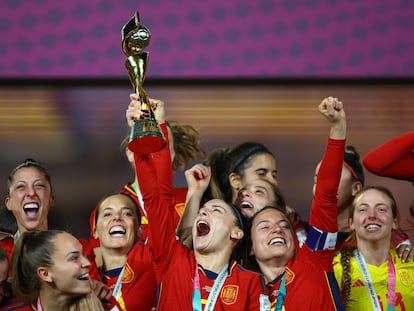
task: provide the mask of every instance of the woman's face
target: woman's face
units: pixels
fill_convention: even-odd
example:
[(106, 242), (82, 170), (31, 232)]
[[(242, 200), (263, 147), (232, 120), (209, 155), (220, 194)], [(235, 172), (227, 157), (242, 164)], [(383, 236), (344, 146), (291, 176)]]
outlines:
[(391, 237), (391, 230), (396, 229), (398, 225), (397, 220), (393, 215), (391, 204), (391, 200), (383, 193), (375, 189), (368, 189), (358, 197), (357, 196), (353, 217), (350, 221), (350, 228), (355, 231), (357, 238), (368, 241), (379, 241), (383, 240), (389, 242)]
[(54, 287), (62, 294), (69, 297), (75, 297), (87, 294), (91, 292), (89, 272), (90, 262), (83, 254), (82, 246), (76, 238), (66, 232), (61, 234), (57, 235), (53, 242), (54, 247), (54, 251), (51, 256), (52, 266), (46, 268), (38, 268), (38, 271), (45, 269), (46, 273), (39, 272), (43, 277), (45, 281), (53, 284), (52, 287)]
[(198, 214), (194, 222), (193, 231), (193, 238), (194, 250), (200, 253), (211, 253), (221, 249), (224, 247), (234, 247), (234, 240), (240, 240), (243, 236), (243, 232), (236, 224), (236, 217), (230, 206), (222, 200), (216, 199), (212, 199), (204, 204), (199, 210)]
[(50, 208), (54, 205), (54, 197), (51, 190), (51, 186), (43, 173), (34, 167), (23, 167), (16, 172), (14, 176), (9, 190), (9, 194), (5, 200), (6, 207), (11, 211), (12, 211), (16, 219), (18, 226), (20, 232), (36, 230), (48, 230), (47, 219)]
[(119, 194), (115, 194), (103, 200), (99, 207), (94, 235), (95, 239), (99, 239), (101, 247), (109, 249), (116, 249), (125, 254), (129, 252), (138, 237), (139, 231), (138, 219), (136, 207), (129, 197)]
[(246, 169), (242, 178), (242, 183), (245, 184), (257, 179), (264, 179), (275, 185), (278, 184), (276, 176), (277, 171), (276, 168), (276, 163), (275, 159), (272, 155), (268, 154), (260, 154), (253, 158), (250, 166)]
[(241, 211), (245, 217), (250, 218), (258, 211), (268, 205), (274, 205), (275, 199), (276, 201), (275, 195), (274, 186), (266, 180), (257, 179), (249, 184), (247, 184), (239, 191), (235, 204)]
[(252, 255), (254, 255), (259, 265), (264, 264), (267, 262), (273, 261), (273, 259), (280, 260), (285, 264), (293, 257), (295, 249), (293, 230), (288, 220), (284, 214), (277, 210), (271, 208), (269, 209), (265, 209), (258, 214), (256, 216), (253, 221), (251, 229), (252, 249)]
[(233, 173), (229, 177), (230, 183), (232, 188), (233, 196), (233, 203), (237, 199), (238, 193), (242, 187), (246, 185), (251, 184), (256, 180), (263, 179), (277, 186), (278, 184), (276, 176), (277, 171), (275, 158), (269, 154), (260, 154), (255, 156), (249, 166), (245, 170), (242, 177)]

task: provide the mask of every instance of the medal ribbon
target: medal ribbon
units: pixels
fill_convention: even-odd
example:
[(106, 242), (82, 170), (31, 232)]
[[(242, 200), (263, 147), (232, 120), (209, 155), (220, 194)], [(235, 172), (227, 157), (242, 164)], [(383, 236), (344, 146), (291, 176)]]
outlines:
[[(369, 294), (374, 311), (381, 311), (381, 309), (375, 289), (368, 270), (367, 265), (364, 258), (361, 253), (356, 249), (354, 253), (357, 262), (365, 281)], [(389, 253), (388, 258), (388, 294), (387, 292), (388, 300), (388, 310), (393, 311), (395, 306), (396, 286), (396, 277), (394, 264), (393, 264), (391, 255)]]
[[(217, 277), (210, 293), (204, 310), (207, 311), (211, 311), (213, 310), (222, 287), (228, 275), (228, 270), (229, 264), (227, 263), (220, 272)], [(194, 311), (202, 311), (201, 296), (201, 289), (200, 285), (198, 267), (197, 263), (195, 269), (194, 281), (194, 285), (192, 303)]]

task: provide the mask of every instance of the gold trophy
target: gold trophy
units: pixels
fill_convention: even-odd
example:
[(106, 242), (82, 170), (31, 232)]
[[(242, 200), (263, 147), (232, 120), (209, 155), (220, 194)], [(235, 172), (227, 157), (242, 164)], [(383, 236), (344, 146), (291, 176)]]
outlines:
[(128, 72), (130, 80), (135, 89), (141, 103), (141, 109), (144, 113), (144, 118), (135, 121), (131, 129), (130, 139), (128, 146), (130, 150), (139, 154), (149, 154), (160, 150), (165, 146), (166, 142), (161, 131), (158, 123), (156, 120), (147, 95), (143, 88), (143, 84), (148, 61), (148, 53), (143, 50), (149, 45), (150, 39), (150, 33), (148, 29), (141, 24), (138, 12), (136, 12), (133, 18), (126, 24), (122, 27), (122, 48), (127, 58), (125, 62), (125, 66)]

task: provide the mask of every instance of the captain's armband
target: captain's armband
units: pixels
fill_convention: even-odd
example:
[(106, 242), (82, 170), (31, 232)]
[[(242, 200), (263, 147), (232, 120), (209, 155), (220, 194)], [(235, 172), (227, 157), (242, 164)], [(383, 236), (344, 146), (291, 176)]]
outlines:
[(306, 242), (307, 245), (312, 251), (329, 249), (331, 250), (335, 249), (336, 244), (337, 240), (337, 232), (332, 233), (323, 231), (311, 226), (309, 230), (308, 236)]

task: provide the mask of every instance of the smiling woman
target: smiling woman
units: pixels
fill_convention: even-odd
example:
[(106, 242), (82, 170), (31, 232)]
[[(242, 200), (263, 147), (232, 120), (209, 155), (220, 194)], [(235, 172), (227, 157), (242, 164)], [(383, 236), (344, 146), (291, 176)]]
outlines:
[(391, 230), (398, 228), (398, 214), (397, 205), (393, 195), (386, 187), (370, 186), (359, 192), (355, 197), (349, 217), (350, 229), (354, 232), (356, 239), (356, 247), (344, 247), (334, 260), (335, 276), (341, 289), (347, 310), (381, 310), (380, 305), (387, 306), (387, 310), (414, 310), (414, 261), (404, 262), (391, 247)]
[(337, 191), (341, 174), (346, 134), (347, 123), (342, 103), (336, 98), (328, 97), (323, 100), (319, 106), (319, 111), (326, 119), (330, 126), (330, 132), (326, 149), (320, 168), (320, 176), (317, 181), (311, 209), (309, 224), (309, 234), (304, 245), (299, 248), (295, 240), (293, 227), (286, 212), (278, 207), (268, 206), (258, 211), (252, 218), (249, 232), (250, 237), (246, 252), (249, 256), (245, 261), (245, 267), (263, 273), (270, 291), (270, 300), (276, 311), (285, 308), (289, 310), (301, 310), (305, 304), (308, 310), (344, 310), (333, 275), (332, 260), (334, 256), (337, 232)]
[(139, 310), (148, 311), (155, 307), (157, 287), (155, 273), (153, 269), (149, 244), (139, 239), (141, 235), (141, 216), (136, 202), (126, 194), (117, 193), (106, 197), (100, 201), (92, 214), (91, 233), (99, 242), (99, 246), (94, 249), (92, 268), (92, 276), (105, 283), (113, 292), (113, 299), (111, 299), (111, 306), (120, 310)]
[(14, 293), (25, 302), (32, 305), (30, 309), (47, 311), (58, 310), (64, 311), (77, 310), (81, 303), (85, 308), (81, 310), (103, 310), (101, 302), (92, 292), (89, 275), (90, 262), (83, 254), (82, 246), (76, 238), (67, 232), (55, 230), (24, 232), (18, 240), (13, 251), (11, 264), (13, 277), (12, 282)]
[(17, 221), (19, 233), (34, 230), (48, 230), (48, 213), (50, 209), (54, 204), (54, 197), (52, 189), (51, 180), (50, 176), (45, 168), (39, 163), (32, 159), (26, 159), (25, 161), (14, 168), (11, 172), (8, 178), (8, 194), (5, 200), (6, 206), (14, 215)]
[[(32, 159), (26, 159), (25, 161), (17, 165), (9, 174), (7, 182), (7, 195), (5, 199), (6, 210), (4, 210), (8, 218), (13, 225), (9, 228), (14, 228), (14, 224), (17, 224), (17, 232), (12, 232), (0, 240), (0, 246), (4, 248), (8, 254), (10, 259), (15, 241), (20, 234), (27, 231), (40, 230), (48, 230), (48, 215), (50, 210), (54, 204), (54, 196), (52, 188), (50, 176), (44, 166)], [(2, 219), (3, 223), (6, 220)]]
[[(7, 182), (7, 195), (5, 201), (8, 215), (12, 217), (11, 221), (16, 221), (18, 230), (0, 240), (0, 246), (4, 248), (10, 258), (16, 242), (20, 241), (19, 237), (24, 234), (26, 236), (27, 232), (40, 231), (48, 231), (48, 218), (49, 212), (54, 204), (54, 196), (52, 187), (51, 178), (47, 170), (38, 162), (32, 159), (26, 159), (24, 162), (18, 165), (10, 172)], [(2, 302), (1, 310), (5, 310), (14, 309), (25, 310), (24, 303), (13, 296), (12, 298)], [(39, 253), (43, 256), (48, 253), (44, 250)], [(99, 285), (94, 282), (94, 289)], [(81, 245), (77, 239), (77, 246)], [(57, 307), (55, 310), (64, 310)], [(84, 240), (82, 245), (86, 245)], [(51, 253), (52, 249), (47, 251)], [(83, 299), (82, 303), (86, 303)]]

